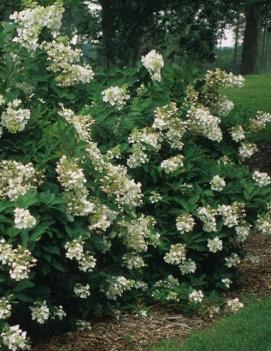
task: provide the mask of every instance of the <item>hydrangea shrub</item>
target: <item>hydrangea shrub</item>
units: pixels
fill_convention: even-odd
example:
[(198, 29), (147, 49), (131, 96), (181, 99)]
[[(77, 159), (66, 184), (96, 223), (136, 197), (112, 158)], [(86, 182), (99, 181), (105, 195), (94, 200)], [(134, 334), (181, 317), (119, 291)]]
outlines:
[[(242, 86), (243, 78), (219, 71), (209, 71), (203, 79), (197, 79), (199, 73), (191, 71), (184, 72), (176, 66), (165, 65), (162, 56), (154, 50), (142, 58), (141, 67), (124, 71), (114, 70), (106, 76), (81, 60), (81, 50), (72, 46), (67, 37), (61, 37), (61, 18), (64, 10), (59, 2), (49, 7), (37, 6), (12, 15), (11, 22), (2, 26), (0, 37), (1, 66), (0, 105), (1, 133), (0, 176), (0, 213), (1, 217), (0, 256), (0, 348), (13, 350), (30, 349), (29, 337), (60, 330), (62, 324), (68, 329), (72, 320), (80, 328), (89, 328), (85, 319), (90, 315), (108, 313), (121, 306), (128, 306), (136, 300), (170, 302), (192, 310), (204, 304), (210, 291), (228, 289), (236, 279), (239, 265), (243, 257), (243, 243), (252, 231), (271, 234), (271, 205), (270, 176), (257, 170), (253, 173), (242, 163), (257, 150), (250, 136), (271, 121), (269, 114), (260, 111), (252, 121), (243, 120), (235, 113), (229, 114), (234, 105), (218, 92), (220, 87), (230, 85)], [(234, 310), (240, 307), (239, 301), (228, 304)], [(212, 305), (213, 313), (219, 308)]]

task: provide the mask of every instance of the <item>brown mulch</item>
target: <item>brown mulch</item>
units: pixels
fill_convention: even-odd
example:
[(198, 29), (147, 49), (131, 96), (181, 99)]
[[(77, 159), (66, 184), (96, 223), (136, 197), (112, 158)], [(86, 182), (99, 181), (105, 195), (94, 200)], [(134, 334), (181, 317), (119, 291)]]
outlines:
[(266, 143), (266, 144), (257, 144), (258, 150), (259, 151), (255, 153), (247, 162), (247, 163), (251, 168), (260, 170), (260, 171), (264, 172), (271, 173), (271, 156), (270, 158), (271, 152), (271, 144)]

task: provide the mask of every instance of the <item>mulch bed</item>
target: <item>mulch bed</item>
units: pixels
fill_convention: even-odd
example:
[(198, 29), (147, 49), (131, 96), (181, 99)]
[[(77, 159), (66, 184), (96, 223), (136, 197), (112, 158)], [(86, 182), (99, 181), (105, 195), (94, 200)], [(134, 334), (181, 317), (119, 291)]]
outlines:
[[(213, 322), (198, 316), (189, 317), (162, 309), (155, 307), (146, 317), (138, 316), (131, 314), (127, 315), (123, 314), (117, 319), (104, 320), (93, 324), (93, 330), (86, 332), (69, 333), (66, 335), (52, 338), (48, 344), (40, 345), (36, 346), (32, 351), (145, 351), (149, 349), (150, 345), (157, 344), (160, 340), (171, 339), (183, 340), (192, 331), (204, 328)], [(246, 244), (246, 248), (248, 255), (246, 259), (241, 266), (243, 281), (242, 287), (229, 293), (229, 297), (239, 297), (242, 301), (242, 296), (253, 295), (257, 297), (263, 297), (271, 294), (271, 238), (258, 235), (250, 238)], [(271, 173), (271, 144), (259, 145), (259, 150), (248, 163), (252, 168)]]

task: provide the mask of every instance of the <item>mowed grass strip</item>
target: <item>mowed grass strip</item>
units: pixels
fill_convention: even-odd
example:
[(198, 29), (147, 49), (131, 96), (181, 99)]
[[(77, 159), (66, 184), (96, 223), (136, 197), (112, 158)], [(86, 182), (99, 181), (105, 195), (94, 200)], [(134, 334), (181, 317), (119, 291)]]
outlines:
[(152, 349), (151, 351), (271, 351), (271, 298), (267, 298), (262, 301), (250, 304), (242, 310), (225, 318), (206, 330), (194, 333), (181, 345), (173, 341), (166, 342), (157, 347)]
[[(240, 113), (245, 113), (250, 116), (255, 116), (258, 111), (262, 111), (271, 113), (271, 74), (263, 74), (261, 75), (252, 75), (246, 77), (246, 85), (242, 88), (230, 88), (222, 89), (222, 93), (226, 95), (229, 99), (233, 101), (237, 109), (240, 110)], [(271, 142), (271, 124), (269, 124), (266, 129), (260, 132), (255, 135), (255, 142)]]

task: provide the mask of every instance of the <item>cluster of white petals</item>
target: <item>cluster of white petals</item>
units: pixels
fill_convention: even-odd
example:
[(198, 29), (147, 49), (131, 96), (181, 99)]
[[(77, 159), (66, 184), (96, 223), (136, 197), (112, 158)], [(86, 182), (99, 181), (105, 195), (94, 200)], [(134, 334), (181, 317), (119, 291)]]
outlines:
[(30, 190), (36, 188), (39, 183), (37, 175), (32, 163), (25, 164), (15, 161), (8, 160), (0, 161), (0, 199), (6, 199), (15, 200), (19, 197), (25, 194)]
[(84, 241), (79, 239), (74, 239), (74, 240), (66, 242), (65, 246), (66, 252), (66, 257), (71, 260), (75, 259), (78, 263), (78, 267), (80, 271), (87, 272), (92, 272), (96, 265), (96, 258), (87, 251), (85, 253), (84, 248)]
[(75, 216), (86, 216), (92, 212), (96, 206), (91, 202), (87, 199), (89, 194), (85, 184), (86, 184), (86, 179), (84, 175), (83, 170), (77, 165), (76, 161), (70, 159), (63, 155), (59, 161), (56, 168), (58, 176), (58, 179), (64, 190), (65, 199), (70, 213)]
[(243, 203), (235, 202), (233, 204), (229, 205), (219, 205), (217, 209), (219, 215), (221, 215), (223, 220), (224, 225), (230, 228), (239, 224), (240, 220), (245, 217), (245, 207)]
[(202, 291), (200, 290), (193, 290), (189, 295), (189, 301), (193, 303), (201, 303), (203, 301), (204, 295)]
[(221, 120), (217, 117), (213, 116), (210, 112), (209, 109), (203, 106), (192, 106), (190, 110), (188, 111), (187, 115), (188, 119), (189, 127), (197, 133), (201, 134), (211, 140), (219, 142), (222, 140), (222, 132), (219, 126)]
[(27, 123), (30, 118), (31, 114), (30, 110), (28, 109), (21, 108), (22, 101), (18, 99), (16, 99), (8, 103), (6, 110), (2, 113), (1, 118), (1, 122), (2, 126), (6, 128), (10, 133), (16, 133), (21, 131), (25, 129)]
[(215, 175), (212, 179), (210, 183), (211, 185), (211, 189), (215, 191), (220, 192), (223, 190), (226, 185), (226, 183), (224, 179), (218, 175)]
[(208, 241), (207, 246), (210, 252), (215, 253), (222, 250), (223, 246), (223, 244), (222, 240), (217, 237), (216, 237), (212, 239), (208, 239)]
[(1, 336), (4, 347), (5, 345), (10, 351), (30, 350), (30, 346), (29, 339), (27, 336), (26, 332), (21, 330), (19, 325), (15, 325), (13, 326), (9, 326), (5, 327), (0, 336)]
[(127, 88), (126, 86), (120, 87), (116, 86), (112, 86), (102, 91), (103, 101), (110, 104), (112, 106), (116, 106), (117, 109), (120, 110), (125, 106), (127, 102), (130, 98), (129, 94), (127, 94)]
[(57, 37), (59, 33), (62, 23), (62, 15), (65, 9), (57, 3), (53, 5), (45, 7), (41, 6), (35, 6), (35, 7), (26, 9), (20, 12), (16, 12), (11, 15), (10, 19), (14, 21), (17, 26), (17, 36), (12, 40), (18, 43), (30, 51), (34, 51), (40, 46), (39, 41), (39, 36), (43, 28), (47, 28), (49, 30), (53, 37)]
[(123, 276), (113, 276), (110, 278), (108, 290), (107, 288), (106, 293), (107, 298), (111, 300), (115, 300), (119, 297), (123, 295), (124, 292), (129, 290), (134, 287), (135, 281), (130, 279), (128, 279)]
[(152, 80), (160, 81), (161, 79), (161, 70), (164, 66), (164, 61), (162, 55), (160, 54), (155, 50), (151, 50), (147, 55), (143, 56), (142, 55), (141, 61), (144, 67), (147, 69), (151, 76)]
[(0, 261), (3, 265), (7, 265), (9, 268), (9, 273), (12, 280), (20, 281), (28, 278), (31, 268), (36, 264), (36, 259), (32, 257), (31, 252), (24, 248), (19, 245), (17, 248), (13, 248), (12, 245), (6, 242), (5, 239), (0, 239)]
[(48, 320), (50, 315), (50, 311), (46, 301), (36, 301), (33, 306), (30, 307), (32, 320), (36, 320), (38, 324), (43, 324)]
[(267, 186), (271, 184), (271, 176), (264, 172), (254, 171), (252, 175), (253, 180), (254, 180), (259, 187), (262, 187)]
[(36, 218), (31, 215), (29, 210), (20, 208), (16, 208), (14, 211), (14, 220), (15, 228), (20, 229), (29, 229), (33, 228), (36, 224)]
[(49, 70), (56, 74), (56, 80), (60, 86), (67, 87), (76, 85), (89, 83), (94, 77), (94, 73), (92, 69), (89, 65), (80, 63), (82, 52), (80, 49), (73, 49), (70, 44), (55, 40), (49, 43), (44, 43), (43, 46), (48, 55), (49, 65)]

